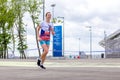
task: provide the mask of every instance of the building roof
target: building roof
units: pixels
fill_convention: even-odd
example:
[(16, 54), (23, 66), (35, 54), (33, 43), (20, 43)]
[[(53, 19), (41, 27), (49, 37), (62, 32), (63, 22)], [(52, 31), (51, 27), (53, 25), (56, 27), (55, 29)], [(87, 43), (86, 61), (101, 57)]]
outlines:
[(103, 47), (105, 46), (105, 40), (109, 41), (107, 40), (113, 40), (117, 38), (120, 38), (120, 29), (118, 29), (118, 30), (108, 36), (98, 43)]

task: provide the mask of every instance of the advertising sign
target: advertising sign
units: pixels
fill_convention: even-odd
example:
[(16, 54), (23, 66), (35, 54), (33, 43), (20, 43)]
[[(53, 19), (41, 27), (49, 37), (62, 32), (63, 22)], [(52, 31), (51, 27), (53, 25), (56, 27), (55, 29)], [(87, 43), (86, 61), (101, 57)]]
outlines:
[(54, 26), (55, 35), (53, 37), (53, 57), (62, 57), (62, 26)]

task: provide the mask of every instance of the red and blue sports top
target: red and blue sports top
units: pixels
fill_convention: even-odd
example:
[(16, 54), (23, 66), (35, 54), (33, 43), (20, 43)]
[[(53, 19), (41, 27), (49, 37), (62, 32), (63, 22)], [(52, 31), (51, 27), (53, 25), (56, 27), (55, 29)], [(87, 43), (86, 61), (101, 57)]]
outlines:
[(40, 24), (41, 28), (40, 37), (42, 40), (50, 40), (50, 31), (52, 27), (53, 29), (53, 27), (52, 23), (48, 23), (44, 21)]

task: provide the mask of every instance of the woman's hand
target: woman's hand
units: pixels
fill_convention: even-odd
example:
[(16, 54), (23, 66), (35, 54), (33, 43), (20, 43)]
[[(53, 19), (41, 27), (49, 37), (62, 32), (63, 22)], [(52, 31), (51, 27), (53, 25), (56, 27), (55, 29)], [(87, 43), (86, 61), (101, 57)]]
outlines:
[(39, 37), (36, 39), (39, 41), (43, 40)]
[(52, 31), (52, 35), (56, 34), (54, 33), (56, 32)]

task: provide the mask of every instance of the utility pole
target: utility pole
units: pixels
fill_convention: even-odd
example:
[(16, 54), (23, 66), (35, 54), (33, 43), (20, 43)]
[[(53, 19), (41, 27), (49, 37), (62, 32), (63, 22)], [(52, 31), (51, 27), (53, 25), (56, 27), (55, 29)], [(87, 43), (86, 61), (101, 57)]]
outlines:
[(104, 39), (105, 45), (104, 43), (105, 47), (105, 52), (104, 56), (106, 59), (107, 51), (107, 41), (106, 36), (107, 38), (106, 31), (104, 31)]
[(90, 34), (90, 57), (92, 60), (92, 26), (87, 26), (85, 27), (89, 28)]
[(57, 4), (53, 4), (51, 5), (52, 9), (52, 20), (54, 20), (54, 8), (56, 5)]
[(43, 0), (43, 20), (44, 22), (45, 10), (45, 0)]

